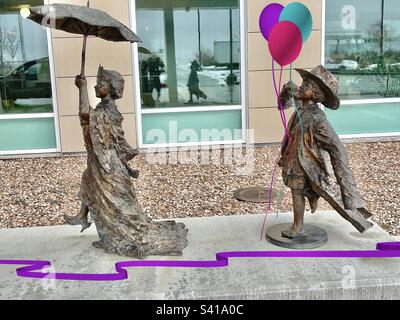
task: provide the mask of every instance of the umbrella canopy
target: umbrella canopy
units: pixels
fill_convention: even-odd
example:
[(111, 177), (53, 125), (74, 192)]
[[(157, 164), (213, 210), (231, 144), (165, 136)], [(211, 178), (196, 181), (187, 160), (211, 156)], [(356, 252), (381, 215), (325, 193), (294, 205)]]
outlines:
[(103, 11), (97, 9), (89, 8), (89, 1), (87, 7), (67, 4), (53, 4), (33, 7), (29, 8), (30, 13), (27, 18), (41, 25), (55, 29), (84, 36), (82, 54), (81, 76), (85, 77), (85, 70), (86, 42), (88, 36), (95, 36), (109, 41), (120, 42), (124, 41), (129, 42), (138, 42), (142, 40), (131, 30), (126, 26)]
[(65, 4), (52, 4), (50, 5), (38, 6), (29, 8), (30, 12), (29, 19), (39, 24), (52, 27), (56, 29), (65, 31), (70, 33), (99, 37), (106, 40), (118, 42), (122, 41), (137, 42), (141, 41), (137, 35), (126, 26), (103, 11), (89, 7)]
[(153, 53), (152, 52), (146, 48), (144, 47), (138, 47), (138, 52), (140, 53), (149, 55)]

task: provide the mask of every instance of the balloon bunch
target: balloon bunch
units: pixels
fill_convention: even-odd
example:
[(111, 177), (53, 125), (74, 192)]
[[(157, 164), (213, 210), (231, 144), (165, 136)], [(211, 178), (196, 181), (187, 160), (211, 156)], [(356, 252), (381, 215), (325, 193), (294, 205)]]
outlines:
[[(279, 108), (281, 118), (285, 133), (285, 138), (291, 145), (291, 138), (288, 131), (286, 117), (280, 98), (280, 94), (283, 68), (285, 66), (290, 65), (290, 80), (292, 84), (292, 63), (297, 59), (301, 52), (303, 44), (307, 41), (312, 31), (313, 22), (311, 14), (309, 10), (304, 4), (298, 2), (294, 2), (289, 4), (285, 7), (278, 3), (271, 3), (262, 10), (259, 20), (260, 30), (263, 36), (268, 42), (268, 46), (272, 59), (272, 70), (273, 82)], [(272, 193), (280, 155), (279, 153), (272, 175), (269, 193), (268, 208), (267, 215), (272, 209)], [(275, 78), (275, 65), (274, 60), (281, 66), (280, 70), (279, 87)], [(284, 195), (285, 186), (283, 185), (279, 194), (278, 201), (281, 201)], [(266, 214), (263, 225), (260, 238), (262, 241), (267, 216)], [(299, 109), (295, 107), (302, 128), (302, 123)], [(293, 91), (293, 87), (291, 91), (293, 101), (294, 100)]]
[(259, 24), (261, 32), (264, 37), (268, 42), (269, 50), (273, 59), (283, 67), (292, 63), (297, 59), (302, 49), (303, 43), (305, 43), (311, 34), (313, 23), (311, 14), (309, 10), (304, 4), (298, 2), (294, 2), (289, 4), (285, 7), (278, 3), (272, 3), (265, 7), (260, 15)]

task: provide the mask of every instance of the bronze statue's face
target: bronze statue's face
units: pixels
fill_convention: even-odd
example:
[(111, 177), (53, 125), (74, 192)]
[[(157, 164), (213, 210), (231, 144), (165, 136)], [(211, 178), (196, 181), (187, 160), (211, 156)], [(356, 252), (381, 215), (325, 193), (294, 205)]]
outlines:
[(316, 103), (319, 103), (325, 100), (325, 93), (322, 91), (317, 83), (311, 79), (304, 79), (301, 87), (300, 88), (301, 95), (303, 101), (310, 101), (310, 100)]
[(104, 81), (101, 81), (97, 83), (97, 85), (93, 88), (95, 88), (96, 96), (96, 97), (100, 98), (104, 98), (105, 97), (109, 94), (110, 91), (108, 83)]

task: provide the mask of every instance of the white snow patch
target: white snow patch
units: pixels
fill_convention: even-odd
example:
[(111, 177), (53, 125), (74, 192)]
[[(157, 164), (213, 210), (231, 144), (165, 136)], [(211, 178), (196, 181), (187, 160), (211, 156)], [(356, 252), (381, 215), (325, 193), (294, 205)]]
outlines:
[(29, 99), (17, 99), (14, 103), (14, 104), (21, 105), (31, 106), (44, 105), (50, 105), (53, 103), (52, 98), (33, 98)]

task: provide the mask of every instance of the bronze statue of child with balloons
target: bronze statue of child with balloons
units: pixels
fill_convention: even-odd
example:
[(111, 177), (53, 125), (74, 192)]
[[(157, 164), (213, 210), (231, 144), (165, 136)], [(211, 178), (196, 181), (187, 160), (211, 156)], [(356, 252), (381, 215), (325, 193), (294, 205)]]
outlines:
[[(293, 224), (287, 229), (281, 232), (280, 237), (293, 240), (304, 235), (305, 230), (304, 219), (305, 206), (307, 198), (313, 213), (317, 210), (318, 199), (322, 197), (344, 218), (350, 222), (359, 232), (363, 232), (373, 226), (368, 220), (373, 215), (364, 208), (362, 199), (357, 190), (356, 183), (349, 165), (348, 153), (343, 145), (319, 104), (334, 110), (338, 109), (340, 105), (340, 100), (338, 96), (339, 82), (324, 66), (320, 65), (310, 71), (295, 69), (304, 80), (300, 87), (291, 81), (284, 85), (282, 90), (278, 89), (275, 79), (274, 60), (280, 65), (281, 79), (283, 67), (290, 65), (290, 73), (292, 69), (291, 65), (299, 56), (303, 44), (312, 33), (312, 17), (310, 12), (304, 4), (295, 2), (284, 7), (278, 3), (273, 3), (264, 8), (260, 16), (260, 29), (264, 37), (268, 42), (269, 50), (273, 60), (272, 69), (276, 94), (285, 132), (281, 148), (281, 156), (278, 164), (282, 169), (282, 175), (284, 184), (291, 189), (293, 203), (294, 219)], [(336, 178), (334, 184), (329, 178), (329, 172), (327, 163), (329, 158)], [(285, 110), (291, 107), (295, 107), (295, 111), (286, 125)]]

